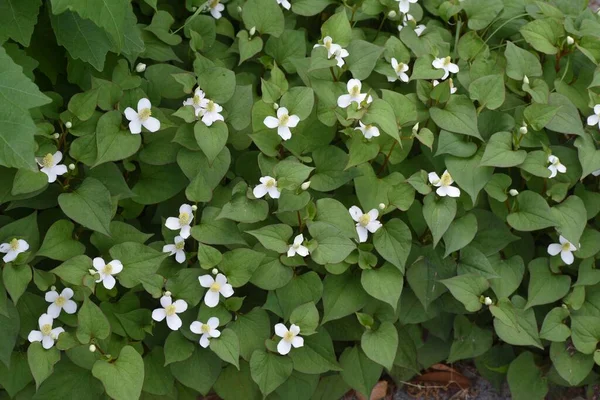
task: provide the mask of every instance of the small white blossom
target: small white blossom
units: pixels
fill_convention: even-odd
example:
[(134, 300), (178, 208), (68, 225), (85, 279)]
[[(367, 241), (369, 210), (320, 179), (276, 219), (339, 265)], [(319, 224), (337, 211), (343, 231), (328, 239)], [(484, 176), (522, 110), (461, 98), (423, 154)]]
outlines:
[(562, 259), (567, 265), (571, 265), (573, 263), (574, 259), (572, 252), (577, 250), (577, 247), (575, 246), (562, 236), (559, 236), (559, 243), (554, 243), (549, 245), (547, 249), (548, 254), (552, 256), (556, 256), (560, 253)]
[(29, 244), (25, 240), (21, 239), (14, 238), (8, 243), (4, 243), (0, 244), (0, 252), (6, 254), (3, 257), (3, 262), (8, 263), (14, 261), (20, 253), (26, 252), (29, 248)]
[(391, 77), (387, 77), (388, 82), (394, 82), (399, 79), (403, 82), (405, 82), (405, 83), (409, 81), (409, 77), (406, 73), (409, 69), (408, 65), (401, 62), (399, 63), (396, 58), (391, 58), (391, 65), (395, 72), (396, 76)]
[(291, 138), (292, 134), (291, 133), (290, 128), (294, 128), (299, 124), (300, 118), (296, 115), (289, 115), (288, 109), (284, 107), (277, 108), (277, 118), (272, 116), (268, 116), (263, 120), (264, 125), (271, 129), (277, 128), (277, 133), (283, 140), (287, 140)]
[(191, 233), (191, 227), (190, 225), (194, 218), (192, 206), (186, 204), (182, 204), (179, 209), (179, 217), (168, 217), (165, 222), (166, 227), (171, 230), (180, 230), (179, 234), (183, 239), (187, 239)]
[(549, 155), (548, 158), (548, 162), (549, 164), (548, 169), (551, 173), (550, 177), (548, 178), (553, 178), (557, 176), (558, 173), (566, 173), (567, 169), (560, 161), (559, 158), (553, 155)]
[(524, 121), (523, 120), (522, 125), (519, 129), (519, 132), (523, 135), (527, 134), (528, 132), (528, 126), (526, 122)]
[(291, 7), (291, 3), (287, 0), (276, 0), (278, 5), (280, 5), (287, 10), (289, 10)]
[(353, 102), (357, 103), (359, 109), (361, 107), (361, 103), (366, 100), (367, 103), (371, 103), (373, 98), (365, 93), (361, 93), (361, 89), (362, 85), (361, 81), (357, 79), (350, 79), (347, 84), (347, 88), (348, 94), (342, 95), (338, 97), (337, 101), (337, 105), (342, 108), (347, 108)]
[(351, 206), (349, 212), (352, 218), (356, 223), (356, 230), (359, 237), (359, 242), (361, 243), (366, 242), (368, 237), (368, 233), (374, 233), (383, 226), (377, 219), (379, 215), (379, 211), (375, 209), (370, 210), (368, 213), (364, 214), (360, 208), (356, 206)]
[(600, 104), (596, 104), (593, 109), (594, 113), (587, 118), (587, 123), (589, 126), (598, 125), (599, 129), (600, 127)]
[(403, 28), (407, 26), (412, 26), (415, 33), (419, 38), (426, 29), (426, 26), (423, 24), (417, 24), (417, 23), (414, 17), (410, 14), (404, 14), (402, 24), (397, 26), (399, 33)]
[(123, 269), (123, 264), (118, 260), (114, 260), (107, 264), (105, 262), (101, 257), (97, 257), (93, 259), (93, 266), (96, 270), (99, 276), (100, 277), (96, 280), (96, 284), (102, 282), (106, 289), (110, 290), (116, 285), (116, 281), (113, 275), (120, 273)]
[(336, 51), (340, 50), (342, 47), (339, 45), (334, 43), (332, 38), (329, 36), (327, 36), (323, 38), (323, 44), (318, 44), (318, 43), (313, 46), (313, 48), (322, 47), (326, 48), (328, 52), (328, 57), (329, 59), (335, 55)]
[(510, 195), (514, 197), (518, 195), (519, 194), (518, 190), (514, 189), (510, 189), (509, 192)]
[(303, 234), (298, 234), (294, 239), (293, 244), (289, 246), (287, 254), (288, 257), (292, 257), (296, 255), (297, 254), (305, 258), (308, 254), (309, 256), (309, 251), (307, 247), (303, 246), (304, 239)]
[(53, 319), (50, 315), (46, 314), (42, 314), (38, 320), (39, 330), (33, 330), (29, 333), (28, 338), (29, 342), (41, 342), (44, 349), (48, 349), (52, 348), (59, 335), (64, 332), (64, 328), (58, 327), (53, 329)]
[(132, 107), (127, 107), (124, 111), (125, 116), (129, 121), (129, 129), (132, 134), (140, 134), (142, 126), (151, 132), (155, 132), (159, 130), (161, 125), (159, 120), (151, 116), (151, 104), (149, 100), (145, 98), (143, 98), (138, 101), (137, 108), (137, 113)]
[(204, 301), (206, 305), (211, 308), (216, 307), (219, 301), (219, 294), (226, 298), (233, 296), (234, 291), (231, 285), (227, 283), (227, 279), (224, 274), (219, 273), (215, 278), (209, 275), (204, 275), (199, 277), (199, 281), (201, 286), (208, 289), (205, 294)]
[(63, 309), (67, 314), (74, 314), (77, 310), (77, 304), (71, 299), (74, 294), (73, 290), (69, 288), (64, 288), (60, 294), (53, 289), (45, 293), (45, 298), (46, 302), (51, 303), (47, 310), (47, 314), (54, 318), (58, 318)]
[(485, 305), (488, 306), (492, 305), (493, 303), (492, 299), (489, 297), (485, 297), (484, 302)]
[(89, 351), (93, 353), (94, 352), (97, 350), (96, 346), (93, 344), (91, 344), (88, 349), (89, 349)]
[(277, 351), (282, 355), (287, 355), (290, 351), (292, 347), (297, 348), (303, 347), (304, 343), (304, 339), (299, 336), (300, 331), (300, 327), (294, 324), (291, 325), (289, 331), (283, 323), (277, 323), (274, 328), (276, 335), (282, 338), (279, 342), (277, 346)]
[(345, 49), (341, 48), (335, 51), (334, 57), (337, 62), (336, 66), (337, 65), (340, 69), (345, 63), (344, 58), (349, 57), (349, 52)]
[(194, 96), (185, 100), (183, 103), (184, 106), (191, 106), (194, 108), (195, 116), (197, 117), (201, 116), (204, 112), (207, 106), (209, 101), (206, 97), (204, 92), (200, 88), (196, 88), (194, 92)]
[(48, 181), (50, 184), (56, 181), (58, 175), (62, 175), (67, 173), (67, 166), (63, 164), (59, 164), (63, 157), (62, 152), (58, 151), (53, 154), (49, 153), (42, 157), (35, 158), (37, 162), (40, 167), (40, 171), (47, 175)]
[(304, 191), (309, 189), (310, 187), (311, 181), (307, 181), (301, 184), (301, 189), (304, 190)]
[(569, 46), (572, 46), (575, 42), (574, 38), (570, 36), (567, 36), (566, 41)]
[(72, 127), (72, 122), (68, 121), (65, 123), (65, 127), (68, 129), (71, 129)]
[(141, 73), (145, 71), (146, 69), (146, 64), (142, 63), (138, 63), (135, 68), (136, 72)]
[(400, 12), (405, 14), (409, 12), (411, 2), (413, 4), (417, 3), (418, 0), (398, 0), (399, 2), (399, 10)]
[(179, 235), (174, 238), (174, 244), (168, 244), (163, 246), (163, 252), (168, 252), (172, 255), (175, 255), (175, 258), (178, 263), (184, 263), (186, 259), (185, 250), (184, 252), (185, 243), (185, 239)]
[(366, 139), (370, 139), (374, 137), (378, 137), (380, 134), (379, 130), (376, 126), (372, 125), (366, 125), (361, 122), (363, 121), (359, 121), (359, 126), (354, 129), (355, 130), (359, 130), (363, 135)]
[[(456, 93), (457, 89), (453, 84), (453, 81), (451, 77), (448, 81), (449, 82), (450, 92), (452, 94)], [(437, 80), (434, 80), (433, 83), (433, 87), (435, 87), (441, 83)]]
[(219, 323), (219, 319), (216, 317), (211, 317), (205, 324), (199, 321), (194, 321), (190, 326), (190, 331), (196, 334), (202, 335), (199, 341), (199, 343), (203, 348), (207, 348), (210, 343), (210, 338), (216, 338), (220, 337), (221, 333), (218, 329)]
[(160, 303), (163, 308), (158, 308), (152, 311), (152, 319), (158, 322), (160, 322), (166, 318), (166, 321), (169, 328), (174, 331), (178, 330), (182, 326), (182, 322), (180, 318), (177, 314), (182, 313), (186, 311), (188, 307), (187, 302), (180, 299), (173, 302), (171, 296), (162, 296), (160, 299)]
[(451, 58), (452, 57), (448, 56), (444, 58), (437, 58), (432, 62), (432, 66), (437, 69), (441, 69), (445, 72), (441, 80), (445, 80), (449, 75), (451, 73), (459, 73), (459, 66), (451, 62)]
[(530, 83), (529, 78), (525, 75), (524, 74), (523, 82), (524, 84), (528, 84)]
[(280, 192), (277, 186), (277, 181), (273, 178), (269, 176), (265, 176), (258, 179), (261, 183), (253, 189), (253, 193), (256, 198), (260, 198), (264, 197), (268, 193), (272, 199), (277, 199), (280, 197)]
[(220, 105), (216, 103), (211, 100), (209, 100), (202, 114), (202, 122), (207, 126), (211, 126), (214, 122), (219, 121), (224, 121), (223, 116), (219, 113), (224, 109)]
[(441, 178), (434, 172), (429, 173), (428, 176), (429, 182), (433, 185), (438, 188), (436, 191), (437, 194), (442, 197), (446, 196), (455, 197), (460, 197), (460, 189), (456, 187), (451, 186), (454, 182), (449, 172), (447, 170), (443, 173)]
[(221, 4), (219, 0), (213, 0), (209, 3), (209, 7), (210, 13), (215, 19), (220, 19), (222, 16), (222, 11), (224, 11), (225, 7), (223, 4)]
[(419, 124), (418, 122), (412, 127), (412, 131), (413, 135), (418, 133), (419, 131)]

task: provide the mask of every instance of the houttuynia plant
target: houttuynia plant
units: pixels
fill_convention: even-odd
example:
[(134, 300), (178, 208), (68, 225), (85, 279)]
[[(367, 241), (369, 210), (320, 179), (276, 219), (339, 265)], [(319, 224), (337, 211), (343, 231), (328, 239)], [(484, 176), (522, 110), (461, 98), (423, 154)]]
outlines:
[(600, 18), (586, 8), (586, 0), (235, 0), (0, 0), (0, 257), (0, 399), (194, 399), (212, 392), (223, 399), (338, 399), (352, 388), (367, 397), (382, 375), (403, 383), (437, 362), (474, 361), (480, 374), (500, 386), (506, 379), (515, 399), (542, 400), (553, 386), (584, 386), (597, 391), (600, 330), (600, 190)]

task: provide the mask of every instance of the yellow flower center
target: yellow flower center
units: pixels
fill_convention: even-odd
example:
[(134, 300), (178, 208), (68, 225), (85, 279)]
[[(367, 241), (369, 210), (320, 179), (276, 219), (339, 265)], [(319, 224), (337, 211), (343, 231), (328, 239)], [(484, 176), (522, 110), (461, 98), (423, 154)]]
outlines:
[(204, 333), (209, 333), (210, 331), (210, 326), (207, 324), (202, 324), (201, 328), (201, 332)]
[(150, 108), (145, 108), (140, 111), (139, 110), (138, 116), (141, 121), (145, 121), (152, 115), (151, 110)]
[(182, 242), (175, 243), (175, 247), (177, 250), (181, 250), (184, 249), (185, 245), (185, 242), (184, 241), (180, 241)]
[(41, 327), (41, 331), (44, 336), (49, 336), (51, 333), (52, 329), (52, 325), (50, 324), (45, 324)]
[(171, 316), (176, 314), (176, 308), (174, 304), (172, 304), (165, 307), (165, 312), (167, 316)]
[(48, 168), (49, 168), (55, 165), (54, 164), (53, 155), (49, 153), (45, 155), (42, 160), (43, 167)]
[(446, 172), (446, 173), (443, 174), (440, 181), (442, 186), (450, 186), (452, 183), (452, 179), (450, 174)]
[(221, 285), (219, 283), (215, 282), (210, 286), (209, 290), (215, 292), (219, 292), (221, 288)]
[(444, 65), (447, 66), (450, 64), (451, 64), (451, 58), (452, 57), (448, 56), (446, 57), (445, 57), (444, 61)]
[(104, 266), (103, 271), (104, 274), (108, 275), (112, 274), (113, 270), (113, 266), (109, 263)]
[[(215, 104), (211, 99), (208, 103), (206, 108), (208, 112), (214, 112), (215, 110)], [(218, 1), (217, 2), (218, 4)]]
[(179, 220), (180, 225), (187, 225), (191, 221), (191, 217), (189, 213), (183, 212), (184, 213), (180, 213), (178, 218)]
[(196, 95), (193, 96), (193, 101), (194, 105), (197, 105), (197, 107), (200, 103), (200, 96)]
[(360, 89), (358, 85), (354, 85), (356, 86), (353, 86), (350, 92), (351, 95), (354, 96), (358, 96), (360, 93)]
[(359, 217), (359, 222), (363, 227), (368, 225), (370, 222), (370, 218), (369, 214), (363, 214), (363, 215)]
[(295, 243), (294, 245), (293, 243), (293, 248), (296, 249), (298, 249), (300, 246), (300, 244)]
[(280, 125), (287, 125), (287, 124), (289, 120), (289, 115), (287, 114), (285, 114), (281, 116), (280, 121)]
[(55, 304), (61, 307), (65, 305), (66, 301), (66, 299), (64, 297), (60, 296), (56, 299)]
[(331, 46), (332, 42), (333, 41), (327, 40), (325, 41), (324, 42), (324, 47), (329, 50)]
[(19, 244), (18, 239), (14, 238), (13, 238), (10, 243), (9, 245), (10, 245), (11, 250), (15, 251), (19, 249)]
[(403, 66), (404, 68), (404, 63), (398, 63), (397, 67), (396, 68), (396, 72), (402, 72)]
[(267, 188), (271, 188), (276, 186), (276, 181), (274, 179), (270, 179), (265, 183), (267, 184), (265, 184)]
[(570, 244), (571, 243), (567, 242), (563, 244), (562, 243), (561, 250), (564, 251), (570, 251)]
[(552, 165), (556, 166), (560, 165), (560, 161), (561, 160), (557, 159), (553, 161), (552, 164)]
[(286, 332), (283, 339), (289, 342), (290, 342), (294, 339), (295, 335), (290, 331)]
[(214, 8), (219, 4), (219, 0), (212, 0), (210, 4), (210, 8)]

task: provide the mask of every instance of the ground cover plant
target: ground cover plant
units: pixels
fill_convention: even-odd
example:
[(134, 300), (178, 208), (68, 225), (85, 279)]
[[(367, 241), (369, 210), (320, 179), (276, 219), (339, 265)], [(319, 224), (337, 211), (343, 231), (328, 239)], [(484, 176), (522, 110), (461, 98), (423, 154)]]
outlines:
[(366, 396), (383, 375), (401, 384), (436, 363), (473, 362), (480, 374), (498, 386), (507, 381), (514, 399), (543, 399), (553, 387), (582, 386), (597, 393), (600, 331), (599, 213), (600, 209), (600, 18), (587, 9), (585, 0), (233, 0), (229, 2), (188, 0), (0, 0), (0, 253), (0, 399), (193, 399), (212, 393), (224, 399), (338, 399), (351, 389)]

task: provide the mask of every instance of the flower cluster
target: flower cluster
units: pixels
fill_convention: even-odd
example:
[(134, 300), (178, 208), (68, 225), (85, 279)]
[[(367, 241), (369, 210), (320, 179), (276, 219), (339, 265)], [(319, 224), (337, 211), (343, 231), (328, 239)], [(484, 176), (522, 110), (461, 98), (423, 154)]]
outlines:
[(207, 98), (204, 92), (199, 87), (194, 90), (194, 96), (185, 100), (183, 103), (184, 106), (189, 106), (193, 107), (196, 118), (200, 118), (203, 123), (207, 126), (211, 126), (215, 121), (224, 121), (224, 117), (220, 114), (223, 110), (222, 106)]
[(166, 227), (171, 230), (178, 230), (179, 234), (175, 236), (173, 244), (168, 244), (163, 246), (163, 252), (167, 252), (171, 255), (175, 255), (175, 258), (178, 263), (184, 263), (186, 259), (185, 250), (185, 241), (191, 234), (191, 224), (194, 218), (194, 206), (186, 204), (182, 204), (179, 209), (179, 213), (178, 217), (168, 217), (165, 222)]
[(329, 36), (325, 36), (323, 39), (323, 44), (315, 44), (313, 48), (323, 47), (327, 50), (328, 56), (328, 60), (334, 57), (336, 61), (339, 68), (343, 67), (345, 63), (344, 58), (349, 57), (349, 52), (340, 45), (334, 43), (332, 38)]

